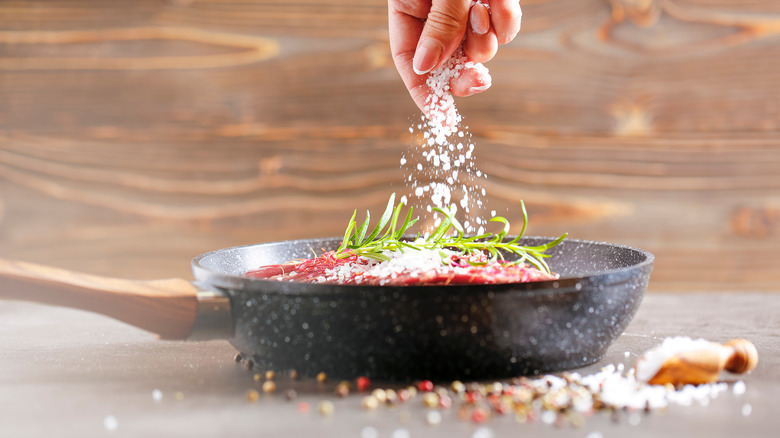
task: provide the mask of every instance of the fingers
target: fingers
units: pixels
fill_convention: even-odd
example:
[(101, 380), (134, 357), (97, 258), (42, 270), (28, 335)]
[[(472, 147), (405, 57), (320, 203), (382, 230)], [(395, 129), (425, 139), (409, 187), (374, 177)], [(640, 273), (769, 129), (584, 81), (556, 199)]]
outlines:
[(492, 79), (487, 69), (480, 64), (472, 68), (464, 69), (461, 74), (450, 81), (450, 90), (455, 96), (464, 97), (479, 93), (488, 89), (491, 85)]
[(491, 17), (491, 21), (497, 37), (498, 44), (506, 44), (514, 39), (521, 27), (521, 20), (522, 12), (518, 0), (489, 0)]
[(416, 105), (423, 111), (427, 97), (430, 93), (430, 89), (426, 85), (427, 76), (415, 74), (413, 66), (413, 60), (419, 39), (424, 27), (424, 20), (430, 7), (430, 2), (415, 2), (398, 2), (389, 0), (389, 40), (393, 59), (400, 76)]
[(469, 16), (469, 28), (466, 34), (466, 38), (463, 45), (465, 53), (469, 60), (476, 63), (481, 63), (489, 61), (495, 56), (498, 45), (495, 33), (492, 29), (491, 24), (490, 15), (487, 8), (482, 3), (475, 3), (471, 8)]
[(423, 75), (441, 66), (452, 54), (459, 45), (466, 30), (471, 0), (433, 0), (432, 5), (419, 40), (413, 62), (414, 72), (419, 75)]

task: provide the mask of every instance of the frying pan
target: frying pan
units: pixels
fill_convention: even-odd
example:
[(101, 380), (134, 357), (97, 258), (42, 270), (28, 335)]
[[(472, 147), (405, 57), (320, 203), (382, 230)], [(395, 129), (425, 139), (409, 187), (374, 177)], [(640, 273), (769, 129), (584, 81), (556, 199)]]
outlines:
[[(502, 378), (575, 368), (597, 362), (612, 342), (624, 331), (642, 301), (655, 257), (647, 251), (614, 244), (568, 239), (551, 250), (550, 268), (561, 275), (559, 280), (516, 284), (430, 286), (372, 286), (293, 283), (242, 277), (243, 272), (265, 265), (310, 257), (313, 251), (337, 249), (341, 239), (330, 238), (269, 243), (223, 249), (200, 255), (191, 261), (196, 282), (179, 279), (140, 281), (105, 278), (20, 262), (0, 260), (0, 298), (25, 300), (72, 307), (100, 313), (155, 333), (164, 339), (226, 339), (262, 370), (297, 370), (299, 374), (311, 376), (323, 371), (334, 378), (371, 377), (378, 380), (393, 381)], [(549, 242), (550, 238), (528, 237), (521, 239), (522, 245), (537, 245)]]

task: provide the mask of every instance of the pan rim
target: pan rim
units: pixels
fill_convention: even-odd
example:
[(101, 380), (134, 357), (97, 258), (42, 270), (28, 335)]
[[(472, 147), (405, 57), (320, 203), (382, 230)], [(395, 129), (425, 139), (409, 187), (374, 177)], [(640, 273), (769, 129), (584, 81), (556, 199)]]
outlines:
[[(437, 285), (387, 286), (350, 284), (346, 285), (288, 282), (247, 277), (219, 271), (204, 266), (201, 262), (214, 255), (231, 251), (240, 251), (259, 246), (308, 244), (313, 242), (340, 241), (342, 237), (301, 239), (249, 244), (217, 249), (200, 254), (191, 260), (191, 266), (197, 282), (221, 289), (232, 290), (253, 291), (259, 293), (282, 293), (290, 295), (331, 295), (341, 293), (353, 293), (357, 290), (374, 291), (414, 291), (422, 294), (427, 290), (433, 291)], [(597, 282), (604, 285), (622, 282), (631, 277), (633, 272), (652, 269), (655, 257), (652, 253), (644, 249), (621, 244), (590, 240), (568, 238), (563, 241), (573, 244), (602, 246), (637, 253), (645, 258), (641, 261), (628, 266), (600, 271), (587, 275), (561, 277), (560, 279), (520, 283), (474, 284), (446, 285), (452, 293), (472, 293), (489, 288), (490, 292), (496, 293), (521, 291), (529, 293), (570, 293), (577, 290), (577, 286), (585, 282)], [(555, 237), (539, 236), (524, 236), (523, 239), (552, 240)]]

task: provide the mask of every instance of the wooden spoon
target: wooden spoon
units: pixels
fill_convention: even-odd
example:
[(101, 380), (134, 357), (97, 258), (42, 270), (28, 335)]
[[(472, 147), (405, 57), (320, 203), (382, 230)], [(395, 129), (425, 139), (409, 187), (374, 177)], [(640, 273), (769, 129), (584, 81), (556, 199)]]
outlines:
[[(696, 385), (715, 382), (723, 370), (738, 374), (750, 372), (756, 367), (758, 360), (758, 355), (755, 345), (744, 339), (733, 339), (724, 344), (712, 343), (705, 347), (699, 347), (678, 353), (666, 359), (654, 375), (646, 381), (650, 384), (662, 385), (667, 384), (677, 385), (690, 384)], [(637, 368), (642, 360), (646, 360), (643, 355), (637, 363)]]

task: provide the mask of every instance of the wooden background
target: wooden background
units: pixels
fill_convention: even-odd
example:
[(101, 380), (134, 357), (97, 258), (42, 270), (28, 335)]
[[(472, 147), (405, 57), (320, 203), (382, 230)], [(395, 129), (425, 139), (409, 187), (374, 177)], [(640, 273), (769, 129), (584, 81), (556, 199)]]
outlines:
[[(380, 209), (391, 191), (405, 192), (399, 160), (412, 141), (407, 129), (418, 114), (391, 63), (386, 32), (386, 4), (381, 0), (98, 1), (94, 0), (1, 1), (0, 6), (0, 256), (129, 278), (189, 277), (189, 259), (204, 251), (232, 245), (340, 234), (353, 207)], [(567, 231), (574, 237), (642, 246), (658, 256), (650, 291), (780, 290), (780, 1), (771, 0), (524, 0), (524, 31), (489, 64), (495, 85), (488, 92), (457, 102), (477, 141), (478, 166), (490, 175), (487, 186), (491, 207), (517, 222), (519, 198), (529, 205), (532, 234), (552, 235)]]

